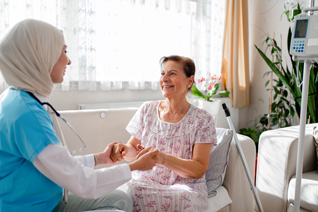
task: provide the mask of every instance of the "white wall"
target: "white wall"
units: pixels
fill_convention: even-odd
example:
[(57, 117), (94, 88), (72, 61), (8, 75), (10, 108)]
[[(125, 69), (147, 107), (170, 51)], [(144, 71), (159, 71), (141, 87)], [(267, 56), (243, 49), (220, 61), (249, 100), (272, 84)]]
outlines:
[[(281, 43), (279, 37), (282, 33), (282, 41), (283, 61), (284, 65), (289, 58), (287, 51), (287, 35), (289, 26), (291, 25), (287, 20), (285, 15), (281, 16), (284, 10), (284, 4), (285, 0), (249, 0), (249, 53), (251, 89), (250, 97), (251, 101), (251, 105), (248, 107), (247, 120), (254, 120), (258, 115), (270, 112), (269, 111), (269, 105), (270, 91), (265, 90), (270, 87), (265, 88), (265, 82), (270, 79), (270, 75), (263, 78), (264, 73), (271, 70), (259, 54), (254, 46), (255, 43), (260, 49), (265, 50), (266, 46), (261, 44), (266, 37), (263, 37), (264, 31), (272, 37), (275, 31), (275, 39), (280, 47)], [(303, 3), (304, 8), (309, 6), (309, 0), (298, 0)], [(259, 98), (263, 99), (265, 103), (259, 102)], [(318, 6), (318, 0), (316, 0), (314, 5)], [(269, 51), (268, 50), (267, 55), (271, 59)], [(258, 113), (253, 109), (257, 108)]]

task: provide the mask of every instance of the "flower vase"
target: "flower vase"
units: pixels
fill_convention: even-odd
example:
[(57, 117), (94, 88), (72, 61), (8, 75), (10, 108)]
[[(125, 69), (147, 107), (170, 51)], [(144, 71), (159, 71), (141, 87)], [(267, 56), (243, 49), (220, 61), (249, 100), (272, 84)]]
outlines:
[(218, 115), (221, 103), (223, 102), (219, 101), (214, 101), (214, 102), (202, 100), (200, 99), (192, 99), (188, 101), (190, 102), (189, 103), (201, 109), (203, 109), (207, 111), (208, 113), (212, 115), (215, 125), (216, 127), (217, 123)]

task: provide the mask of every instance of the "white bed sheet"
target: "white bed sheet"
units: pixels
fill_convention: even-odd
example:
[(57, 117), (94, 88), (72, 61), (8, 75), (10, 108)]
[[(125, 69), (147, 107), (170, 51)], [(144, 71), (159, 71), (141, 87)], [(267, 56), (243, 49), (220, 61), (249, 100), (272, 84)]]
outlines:
[[(216, 212), (223, 208), (224, 207), (232, 203), (232, 201), (229, 196), (227, 190), (222, 186), (220, 186), (217, 190), (217, 194), (213, 197), (208, 198), (208, 208), (203, 212)], [(127, 185), (128, 184), (124, 184), (116, 189), (126, 192), (128, 188)]]

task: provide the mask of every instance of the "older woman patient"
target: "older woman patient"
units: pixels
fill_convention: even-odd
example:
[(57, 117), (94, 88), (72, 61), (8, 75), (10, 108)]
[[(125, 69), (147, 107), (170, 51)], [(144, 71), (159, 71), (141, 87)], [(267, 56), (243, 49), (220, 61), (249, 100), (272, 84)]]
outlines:
[(209, 164), (209, 157), (211, 146), (216, 144), (216, 136), (214, 122), (210, 114), (203, 110), (195, 107), (187, 102), (186, 97), (194, 81), (195, 69), (194, 62), (189, 58), (178, 56), (170, 56), (164, 57), (160, 60), (161, 68), (160, 87), (165, 100), (153, 102), (146, 102), (139, 109), (126, 128), (132, 136), (126, 145), (122, 144), (117, 144), (113, 147), (111, 157), (114, 162), (116, 162), (124, 159), (130, 161), (143, 154), (148, 151), (155, 149), (159, 150), (155, 157), (157, 164), (151, 171), (139, 172), (135, 172), (132, 179), (129, 184), (129, 188), (128, 192), (133, 200), (134, 211), (201, 211), (207, 206), (207, 190), (205, 178), (205, 173)]

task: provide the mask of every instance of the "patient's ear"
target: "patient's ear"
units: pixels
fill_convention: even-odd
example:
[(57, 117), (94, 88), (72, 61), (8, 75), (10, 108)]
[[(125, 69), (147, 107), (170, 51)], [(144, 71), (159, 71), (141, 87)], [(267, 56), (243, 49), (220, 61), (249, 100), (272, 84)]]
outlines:
[(194, 77), (192, 74), (188, 79), (188, 87), (189, 89), (192, 85), (194, 81)]

